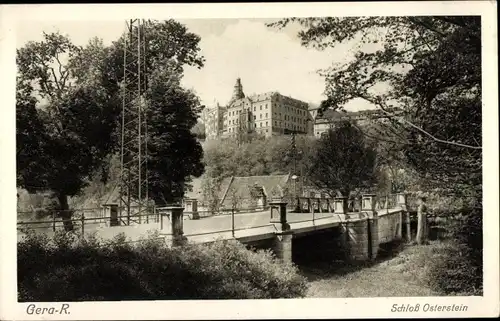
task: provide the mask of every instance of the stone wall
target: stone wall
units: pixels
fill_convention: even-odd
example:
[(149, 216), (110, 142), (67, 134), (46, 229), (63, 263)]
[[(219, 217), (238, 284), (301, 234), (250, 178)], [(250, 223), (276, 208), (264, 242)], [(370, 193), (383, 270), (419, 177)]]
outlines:
[(360, 261), (374, 259), (376, 258), (379, 250), (380, 244), (391, 242), (402, 239), (402, 233), (403, 211), (396, 211), (388, 214), (378, 215), (376, 213), (364, 212), (360, 213), (356, 221), (349, 221), (341, 225), (341, 232), (343, 233), (344, 245), (347, 250), (348, 258), (354, 261)]
[(383, 214), (379, 215), (378, 220), (378, 233), (379, 243), (385, 243), (401, 239), (402, 237), (402, 229), (403, 219), (402, 210), (397, 212), (381, 215)]

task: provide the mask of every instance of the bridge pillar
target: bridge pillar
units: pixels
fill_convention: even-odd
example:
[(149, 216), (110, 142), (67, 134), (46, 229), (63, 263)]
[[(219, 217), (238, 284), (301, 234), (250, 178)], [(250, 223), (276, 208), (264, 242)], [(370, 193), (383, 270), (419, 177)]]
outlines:
[(375, 259), (377, 255), (379, 247), (379, 242), (378, 219), (378, 214), (375, 208), (376, 202), (374, 194), (366, 194), (362, 196), (362, 211), (364, 211), (368, 214), (367, 217), (367, 226), (368, 248), (368, 259)]
[(353, 224), (348, 222), (349, 216), (348, 218), (347, 211), (348, 208), (347, 203), (347, 197), (335, 197), (331, 205), (334, 214), (342, 214), (346, 220), (340, 224), (340, 233), (341, 231), (340, 240), (340, 245), (343, 249), (346, 259), (350, 259), (351, 255), (353, 251), (352, 246), (353, 240), (351, 240), (351, 235), (355, 235), (357, 233), (353, 233), (352, 228), (354, 227)]
[(293, 233), (290, 229), (290, 226), (287, 222), (287, 216), (286, 207), (287, 203), (281, 200), (274, 200), (269, 202), (270, 207), (271, 215), (270, 223), (275, 225), (277, 229), (276, 235), (274, 240), (273, 249), (274, 252), (277, 257), (284, 262), (292, 262), (292, 243)]
[(273, 251), (280, 260), (285, 263), (292, 263), (292, 245), (293, 231), (283, 231), (281, 232), (277, 232), (276, 235), (273, 246)]
[(354, 221), (346, 222), (346, 224), (342, 226), (344, 235), (343, 246), (345, 246), (346, 252), (347, 260), (352, 261), (365, 261), (369, 259), (369, 241), (367, 225), (367, 219), (361, 219)]
[(181, 206), (176, 204), (176, 205), (166, 207), (165, 210), (170, 213), (170, 219), (167, 213), (161, 213), (161, 230), (165, 229), (166, 227), (170, 225), (171, 233), (171, 237), (170, 241), (172, 246), (176, 246), (183, 245), (187, 240), (183, 232), (183, 214), (184, 208)]
[[(363, 195), (361, 205), (361, 212), (357, 213), (348, 213), (346, 216), (347, 219), (343, 225), (341, 225), (342, 239), (342, 245), (345, 249), (347, 260), (352, 261), (364, 261), (374, 259), (378, 251), (379, 242), (378, 241), (378, 217), (377, 213), (374, 209), (375, 203), (375, 195), (369, 194), (367, 195)], [(336, 199), (336, 203), (340, 203), (340, 200)], [(336, 211), (339, 205), (336, 207)]]
[(400, 215), (400, 219), (401, 225), (399, 230), (398, 228), (398, 237), (399, 235), (402, 239), (402, 225), (406, 223), (406, 238), (408, 242), (411, 242), (411, 227), (410, 214), (407, 208), (407, 197), (406, 193), (397, 193), (396, 196), (396, 202), (398, 207), (401, 207), (402, 211)]

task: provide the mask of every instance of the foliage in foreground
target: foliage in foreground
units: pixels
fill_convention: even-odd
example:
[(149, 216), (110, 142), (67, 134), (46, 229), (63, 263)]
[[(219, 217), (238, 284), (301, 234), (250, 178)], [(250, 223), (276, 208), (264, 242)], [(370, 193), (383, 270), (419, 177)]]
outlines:
[(18, 291), (19, 301), (148, 300), (173, 299), (259, 299), (304, 297), (306, 292), (305, 279), (298, 274), (295, 266), (281, 263), (268, 251), (249, 251), (241, 243), (220, 241), (207, 245), (188, 245), (176, 248), (166, 247), (165, 242), (153, 235), (135, 244), (127, 243), (122, 235), (111, 241), (102, 241), (90, 236), (85, 240), (80, 240), (68, 234), (58, 234), (52, 239), (37, 234), (31, 233), (18, 244)]
[(452, 236), (446, 247), (442, 248), (440, 259), (434, 259), (432, 266), (429, 270), (428, 281), (431, 287), (448, 295), (482, 295), (483, 283), (483, 249), (482, 216), (479, 208), (468, 211), (462, 220), (454, 222), (449, 228)]

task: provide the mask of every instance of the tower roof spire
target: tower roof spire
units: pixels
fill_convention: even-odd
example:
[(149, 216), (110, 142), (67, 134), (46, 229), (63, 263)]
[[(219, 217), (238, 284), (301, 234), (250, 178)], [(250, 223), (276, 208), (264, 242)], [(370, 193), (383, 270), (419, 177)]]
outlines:
[(238, 77), (236, 80), (236, 84), (235, 84), (232, 97), (229, 103), (230, 104), (235, 101), (242, 98), (245, 98), (245, 93), (244, 95), (243, 88), (241, 82), (241, 78)]

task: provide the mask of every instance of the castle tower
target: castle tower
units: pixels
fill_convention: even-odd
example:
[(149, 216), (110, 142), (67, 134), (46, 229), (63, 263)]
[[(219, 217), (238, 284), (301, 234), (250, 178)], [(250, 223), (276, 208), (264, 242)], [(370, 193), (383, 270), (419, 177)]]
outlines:
[(243, 91), (243, 89), (240, 78), (237, 78), (236, 83), (234, 87), (233, 94), (231, 99), (229, 103), (230, 106), (234, 101), (245, 97), (245, 95)]

